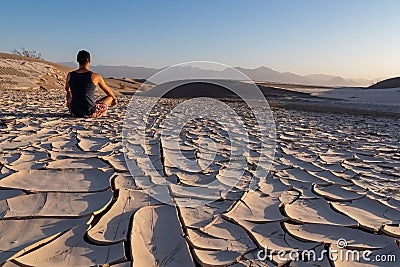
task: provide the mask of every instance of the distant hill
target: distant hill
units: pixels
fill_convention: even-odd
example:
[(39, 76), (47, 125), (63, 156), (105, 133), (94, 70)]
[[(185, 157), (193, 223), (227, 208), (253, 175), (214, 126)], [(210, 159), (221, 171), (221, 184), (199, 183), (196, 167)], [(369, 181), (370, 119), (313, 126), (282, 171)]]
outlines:
[[(126, 77), (138, 79), (146, 79), (150, 77), (159, 71), (159, 69), (141, 67), (119, 66), (111, 66), (97, 65), (95, 66), (91, 66), (91, 69), (100, 74), (106, 77), (122, 78)], [(76, 68), (78, 67), (77, 63), (71, 62), (60, 62), (58, 63), (72, 68)]]
[(248, 69), (239, 67), (235, 68), (242, 72), (248, 76), (253, 80), (260, 81), (265, 81), (281, 83), (300, 84), (314, 84), (314, 81), (310, 80), (303, 76), (288, 72), (282, 73), (274, 70), (265, 66), (254, 69)]
[(400, 88), (400, 77), (394, 77), (396, 78), (392, 78), (384, 80), (373, 85), (367, 88), (375, 89), (379, 89), (394, 88)]
[(237, 67), (237, 69), (244, 73), (252, 79), (256, 81), (266, 81), (271, 82), (292, 84), (309, 85), (331, 86), (334, 87), (346, 86), (350, 87), (355, 86), (368, 86), (371, 82), (370, 80), (362, 79), (345, 79), (339, 76), (328, 75), (324, 74), (314, 74), (302, 76), (289, 72), (282, 73), (267, 67), (261, 67), (254, 69), (248, 69)]
[(321, 82), (325, 83), (328, 86), (334, 86), (340, 84), (345, 84), (349, 86), (366, 86), (370, 85), (372, 81), (371, 80), (363, 79), (345, 79), (339, 76), (328, 75), (324, 74), (312, 74), (310, 75), (306, 75), (305, 77)]
[[(240, 67), (236, 67), (236, 69), (242, 72), (255, 81), (263, 81), (279, 83), (313, 85), (339, 87), (344, 86), (348, 87), (357, 86), (367, 86), (371, 84), (371, 80), (355, 79), (345, 79), (339, 76), (335, 76), (322, 74), (315, 74), (303, 76), (288, 72), (280, 72), (264, 66), (253, 69), (249, 69)], [(119, 66), (111, 66), (97, 65), (90, 68), (106, 77), (112, 77), (121, 78), (126, 77), (138, 79), (147, 79), (162, 69), (141, 67)], [(205, 74), (210, 78), (217, 78), (222, 74), (229, 74), (227, 73), (233, 70), (227, 69), (220, 71), (199, 69), (188, 66), (186, 67), (181, 67), (181, 72), (190, 74), (199, 73)], [(71, 62), (60, 62), (58, 63), (69, 67), (76, 68), (78, 64)]]

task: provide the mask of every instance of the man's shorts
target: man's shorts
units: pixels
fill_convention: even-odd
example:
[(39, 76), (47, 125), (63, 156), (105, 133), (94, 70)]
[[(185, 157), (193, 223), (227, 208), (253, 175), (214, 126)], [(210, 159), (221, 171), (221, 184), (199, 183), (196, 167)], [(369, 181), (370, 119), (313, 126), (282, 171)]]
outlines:
[[(105, 115), (106, 115), (108, 109), (108, 105), (101, 100), (97, 100), (95, 105), (96, 107), (95, 111), (91, 116), (87, 116), (90, 117), (95, 118), (99, 118)], [(69, 103), (67, 103), (67, 105), (69, 109), (71, 116), (76, 117), (72, 112), (69, 106)]]
[(108, 109), (108, 105), (101, 100), (97, 100), (96, 103), (96, 109), (94, 113), (93, 113), (91, 117), (98, 118), (102, 116), (106, 115)]

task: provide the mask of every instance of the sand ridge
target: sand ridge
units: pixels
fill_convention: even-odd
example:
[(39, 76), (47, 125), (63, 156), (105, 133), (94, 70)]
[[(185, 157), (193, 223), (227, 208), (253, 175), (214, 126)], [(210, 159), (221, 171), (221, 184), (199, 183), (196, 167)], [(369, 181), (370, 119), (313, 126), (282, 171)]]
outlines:
[[(0, 53), (0, 90), (43, 90), (48, 92), (56, 90), (63, 90), (65, 84), (65, 80), (68, 72), (73, 71), (71, 68), (61, 65), (43, 60), (31, 58), (10, 54)], [(104, 77), (106, 82), (111, 89), (118, 95), (121, 93), (132, 94), (140, 87), (143, 85), (143, 81), (138, 81), (127, 78), (122, 78)], [(145, 85), (141, 88), (147, 90), (152, 89), (152, 85)]]

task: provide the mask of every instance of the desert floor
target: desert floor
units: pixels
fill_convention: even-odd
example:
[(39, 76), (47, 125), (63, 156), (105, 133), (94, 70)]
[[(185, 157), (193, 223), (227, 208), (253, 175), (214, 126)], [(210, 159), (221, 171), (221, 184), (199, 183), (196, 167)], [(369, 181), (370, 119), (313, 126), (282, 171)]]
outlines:
[[(184, 148), (185, 157), (198, 161), (198, 166), (177, 166), (168, 159), (179, 159), (175, 146), (159, 140), (168, 111), (183, 100), (164, 99), (154, 110), (142, 128), (139, 115), (131, 125), (131, 139), (125, 148), (122, 143), (123, 119), (130, 96), (121, 96), (117, 107), (112, 108), (106, 118), (94, 119), (77, 119), (67, 116), (63, 92), (41, 90), (27, 91), (3, 90), (1, 98), (0, 116), (0, 262), (7, 266), (98, 266), (274, 266), (286, 263), (290, 266), (398, 266), (400, 259), (399, 243), (400, 233), (400, 154), (399, 150), (400, 122), (398, 118), (384, 114), (349, 114), (306, 111), (301, 107), (286, 109), (291, 105), (276, 104), (272, 109), (276, 124), (276, 150), (268, 177), (256, 190), (247, 190), (250, 180), (260, 174), (254, 171), (257, 166), (268, 168), (270, 159), (259, 152), (260, 141), (256, 123), (240, 102), (226, 103), (238, 112), (250, 130), (250, 141), (246, 144), (249, 152), (231, 151), (225, 132), (218, 123), (206, 119), (190, 121), (180, 134), (170, 133)], [(371, 259), (378, 255), (395, 255), (396, 262), (330, 260), (325, 253), (319, 261), (308, 261), (298, 255), (297, 262), (289, 262), (277, 256), (276, 251), (283, 250), (288, 258), (289, 252), (311, 250), (319, 253), (329, 248), (345, 252), (351, 250), (361, 251), (371, 250)], [(210, 181), (219, 180), (222, 184), (231, 185), (231, 179), (238, 176), (238, 166), (242, 166), (245, 161), (243, 178), (226, 194), (213, 201), (220, 188), (207, 186)], [(153, 198), (146, 193), (158, 194), (159, 190), (167, 190), (171, 197), (168, 204)], [(258, 259), (258, 252), (266, 247), (276, 253), (269, 258)], [(210, 148), (200, 141), (204, 138), (213, 139), (218, 146)], [(213, 151), (217, 154), (211, 164), (201, 166)], [(145, 130), (146, 140), (141, 140), (134, 130)], [(169, 185), (160, 187), (160, 177), (169, 181)], [(123, 152), (127, 152), (131, 173), (127, 167)], [(187, 188), (206, 188), (209, 194)], [(226, 171), (230, 156), (234, 164)], [(150, 158), (153, 168), (145, 163)], [(143, 98), (141, 104), (145, 106), (147, 99)]]

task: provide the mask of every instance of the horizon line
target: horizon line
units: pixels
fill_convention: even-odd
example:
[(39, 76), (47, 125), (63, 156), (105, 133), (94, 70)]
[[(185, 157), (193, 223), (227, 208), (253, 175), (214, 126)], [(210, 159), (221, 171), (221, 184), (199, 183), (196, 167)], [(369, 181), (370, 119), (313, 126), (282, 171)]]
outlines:
[[(321, 75), (332, 76), (335, 78), (342, 78), (348, 80), (358, 80), (373, 81), (391, 78), (398, 77), (400, 76), (389, 76), (379, 77), (371, 79), (367, 78), (353, 77), (343, 76), (336, 74), (318, 73), (300, 74), (290, 71), (282, 71), (263, 65), (261, 66), (252, 68), (248, 67), (236, 66), (230, 68), (236, 68), (234, 69), (240, 68), (248, 70), (254, 70), (262, 68), (266, 68), (283, 74), (288, 73), (288, 74), (292, 74), (300, 76)], [(143, 66), (121, 65), (114, 65), (98, 64), (94, 65), (93, 63), (92, 67), (119, 67), (140, 68), (144, 68), (149, 69), (160, 70), (168, 68), (176, 65), (177, 64), (161, 67)], [(73, 61), (55, 61), (53, 62), (62, 65), (61, 63), (72, 63), (78, 65), (78, 63)], [(195, 68), (204, 70), (217, 71), (219, 70), (205, 69), (204, 69), (196, 67), (186, 66), (187, 67)]]

